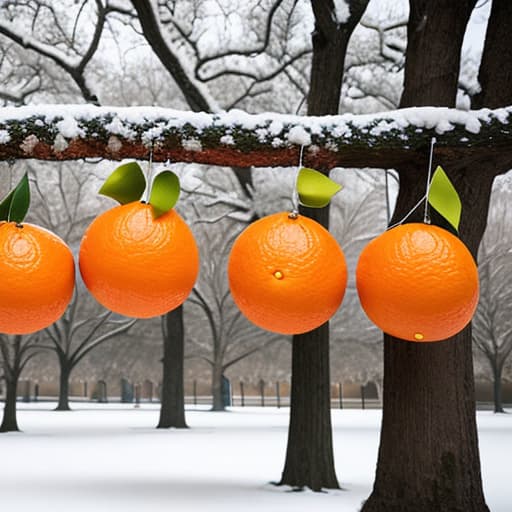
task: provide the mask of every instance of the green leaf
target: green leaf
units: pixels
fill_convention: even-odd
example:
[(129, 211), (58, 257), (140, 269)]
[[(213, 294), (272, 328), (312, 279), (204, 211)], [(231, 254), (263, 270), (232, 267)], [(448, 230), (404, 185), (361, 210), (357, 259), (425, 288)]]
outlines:
[(297, 190), (299, 197), (300, 203), (305, 206), (315, 208), (320, 208), (328, 205), (333, 196), (342, 189), (342, 186), (332, 180), (323, 174), (315, 170), (308, 168), (302, 168), (299, 172), (297, 182)]
[(9, 215), (10, 207), (15, 190), (16, 189), (12, 189), (8, 194), (0, 203), (0, 221), (7, 221), (9, 217)]
[(22, 223), (28, 211), (30, 203), (30, 190), (28, 178), (28, 174), (26, 172), (17, 185), (4, 199), (0, 204), (0, 220), (12, 221), (18, 223)]
[(177, 202), (180, 194), (180, 184), (178, 176), (171, 171), (163, 171), (154, 178), (149, 201), (153, 209), (154, 218), (157, 218), (164, 214), (173, 208)]
[(460, 198), (454, 186), (442, 168), (438, 166), (434, 174), (430, 185), (428, 199), (429, 204), (438, 212), (458, 231), (461, 216), (462, 206)]
[(126, 204), (135, 201), (139, 200), (142, 196), (146, 187), (146, 182), (143, 171), (137, 162), (129, 162), (116, 168), (103, 184), (99, 191), (100, 194), (110, 197), (122, 204)]

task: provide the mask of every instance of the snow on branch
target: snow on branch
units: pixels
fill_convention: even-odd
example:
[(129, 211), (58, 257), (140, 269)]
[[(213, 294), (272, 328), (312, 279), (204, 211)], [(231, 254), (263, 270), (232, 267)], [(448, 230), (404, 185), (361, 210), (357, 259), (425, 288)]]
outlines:
[(101, 157), (117, 160), (125, 158), (147, 159), (152, 146), (154, 161), (189, 162), (238, 167), (297, 166), (300, 146), (305, 145), (304, 165), (326, 169), (336, 167), (366, 167), (389, 168), (416, 160), (426, 152), (432, 137), (437, 137), (436, 155), (448, 158), (452, 161), (479, 158), (500, 158), (510, 163), (512, 156), (511, 107), (493, 110), (463, 111), (453, 109), (426, 107), (405, 109), (378, 114), (305, 117), (269, 113), (253, 115), (240, 111), (232, 111), (213, 114), (188, 112), (152, 107), (97, 107), (89, 105), (42, 105), (38, 106), (5, 108), (0, 111), (0, 159), (35, 158), (45, 160), (68, 160), (89, 157)]

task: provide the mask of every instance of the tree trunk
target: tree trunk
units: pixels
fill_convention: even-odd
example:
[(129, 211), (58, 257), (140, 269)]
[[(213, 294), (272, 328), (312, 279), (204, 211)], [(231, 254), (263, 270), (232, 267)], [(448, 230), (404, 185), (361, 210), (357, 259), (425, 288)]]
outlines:
[(187, 428), (185, 417), (184, 392), (184, 337), (183, 314), (183, 305), (165, 315), (166, 327), (164, 341), (163, 369), (160, 417), (157, 428)]
[(451, 0), (410, 0), (410, 12), (407, 33), (408, 42), (407, 46), (404, 79), (404, 91), (401, 98), (400, 107), (419, 106), (455, 106), (459, 74), (462, 43), (468, 20), (477, 0), (460, 0), (455, 2)]
[(495, 413), (504, 413), (502, 397), (502, 365), (497, 362), (496, 360), (491, 363), (493, 374), (493, 388), (494, 410)]
[[(334, 465), (330, 403), (329, 328), (327, 323), (314, 330), (292, 338), (292, 375), (289, 431), (285, 464), (279, 485), (286, 485), (319, 491), (323, 488), (339, 488)], [(350, 16), (347, 23), (340, 25), (333, 21), (334, 6), (331, 0), (313, 0), (312, 5), (315, 17), (315, 30), (313, 34), (313, 52), (307, 115), (321, 115), (338, 113), (345, 58), (349, 40), (367, 5), (369, 0), (350, 0)], [(301, 208), (301, 213), (315, 220), (327, 229), (329, 225), (329, 207), (319, 209)], [(327, 175), (329, 170), (323, 169)]]
[(225, 407), (223, 397), (223, 388), (222, 384), (223, 376), (223, 369), (221, 365), (215, 364), (212, 368), (212, 396), (213, 400), (212, 411), (224, 411)]
[[(363, 507), (363, 512), (411, 512), (479, 512), (488, 511), (482, 492), (475, 413), (471, 326), (467, 326), (461, 333), (446, 341), (430, 343), (409, 342), (384, 335), (384, 404), (380, 446), (374, 491)], [(462, 170), (450, 173), (462, 200), (464, 216), (460, 228), (461, 237), (475, 257), (484, 230), (493, 178), (488, 174), (482, 174), (478, 180), (471, 178)], [(409, 171), (402, 174), (396, 213), (392, 222), (399, 221), (424, 192), (425, 186)], [(454, 163), (441, 163), (447, 169), (455, 167)]]
[(6, 385), (6, 392), (2, 423), (0, 426), (0, 432), (6, 432), (19, 431), (17, 422), (16, 407), (18, 376), (16, 376), (12, 379), (5, 379)]
[[(316, 492), (324, 488), (339, 488), (334, 465), (330, 402), (329, 332), (329, 327), (327, 323), (314, 330), (292, 338), (292, 368), (290, 410), (290, 418), (285, 466), (279, 484), (295, 487), (308, 487)], [(300, 212), (317, 221), (325, 227), (328, 228), (329, 208), (311, 209), (302, 208)]]
[(338, 114), (344, 70), (344, 65), (348, 44), (352, 33), (359, 22), (367, 6), (369, 0), (347, 0), (350, 7), (350, 17), (342, 24), (337, 24), (333, 19), (334, 6), (332, 0), (312, 0), (312, 6), (315, 18), (315, 27), (312, 37), (313, 50), (311, 67), (310, 84), (308, 96), (308, 115), (315, 115)]
[(491, 108), (503, 107), (510, 104), (511, 99), (512, 65), (512, 31), (509, 26), (512, 21), (512, 2), (508, 0), (493, 0), (486, 36), (482, 60), (479, 70), (478, 79), (482, 90), (473, 97), (472, 108), (479, 109), (484, 107)]
[(58, 404), (55, 410), (58, 411), (70, 411), (69, 400), (69, 380), (72, 368), (70, 366), (68, 361), (63, 359), (59, 358), (60, 368), (60, 376), (59, 380), (60, 384), (59, 389), (59, 399)]
[(313, 331), (300, 335), (293, 337), (290, 418), (285, 466), (281, 478), (280, 485), (287, 485), (298, 488), (308, 487), (314, 491), (319, 491), (323, 488), (339, 488), (334, 465), (331, 428), (329, 362), (329, 349), (328, 322)]
[[(482, 489), (475, 414), (471, 325), (447, 341), (424, 344), (404, 341), (388, 335), (384, 335), (384, 404), (380, 448), (373, 492), (363, 507), (362, 512), (459, 512), (488, 512)], [(401, 106), (421, 105), (452, 106), (455, 100), (461, 44), (464, 32), (474, 1), (448, 2), (441, 0), (411, 0), (411, 8), (404, 91)], [(447, 170), (460, 196), (463, 205), (460, 236), (475, 257), (485, 228), (490, 195), (494, 174), (483, 171), (478, 180), (467, 173), (468, 162), (435, 158)], [(393, 223), (400, 221), (425, 192), (427, 154), (425, 159), (412, 168), (400, 168), (400, 188)], [(417, 212), (410, 220), (421, 221), (421, 213)], [(433, 224), (440, 220), (433, 214)]]

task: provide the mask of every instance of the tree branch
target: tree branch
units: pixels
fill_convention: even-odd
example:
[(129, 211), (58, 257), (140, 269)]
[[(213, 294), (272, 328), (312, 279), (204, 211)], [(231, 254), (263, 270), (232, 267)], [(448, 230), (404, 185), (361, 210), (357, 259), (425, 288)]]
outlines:
[(132, 4), (137, 14), (142, 30), (144, 36), (163, 65), (176, 82), (180, 89), (183, 93), (191, 109), (195, 111), (210, 111), (215, 110), (215, 105), (212, 104), (187, 73), (183, 64), (180, 60), (177, 54), (171, 47), (162, 35), (157, 15), (154, 11), (153, 2), (144, 2), (132, 0)]
[[(128, 158), (148, 159), (150, 150), (150, 141), (154, 143), (153, 161), (193, 162), (213, 165), (251, 167), (297, 166), (301, 144), (305, 146), (304, 165), (323, 168), (355, 167), (395, 168), (425, 158), (432, 136), (437, 138), (435, 154), (437, 160), (462, 168), (478, 160), (492, 162), (502, 171), (509, 168), (512, 157), (511, 107), (496, 110), (460, 111), (453, 109), (428, 107), (404, 109), (380, 114), (356, 116), (349, 114), (339, 116), (307, 117), (273, 114), (252, 115), (237, 111), (218, 114), (193, 113), (151, 107), (133, 108), (54, 105), (4, 108), (0, 116), (0, 160), (31, 158), (46, 160), (66, 160), (90, 157), (102, 157), (116, 160)], [(478, 165), (472, 165), (467, 172), (478, 172)]]

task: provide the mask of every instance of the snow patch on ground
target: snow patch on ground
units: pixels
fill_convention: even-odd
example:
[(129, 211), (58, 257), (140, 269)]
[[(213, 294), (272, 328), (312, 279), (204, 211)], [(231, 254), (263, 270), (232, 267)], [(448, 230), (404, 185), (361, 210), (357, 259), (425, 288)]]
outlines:
[[(323, 493), (293, 492), (273, 486), (270, 482), (279, 480), (285, 455), (289, 408), (232, 408), (229, 412), (216, 413), (197, 407), (187, 409), (187, 422), (191, 428), (186, 430), (157, 430), (158, 405), (144, 404), (139, 408), (124, 404), (73, 404), (73, 412), (53, 412), (54, 404), (35, 404), (20, 404), (19, 423), (24, 433), (0, 434), (0, 503), (3, 509), (21, 512), (141, 512), (185, 511), (190, 512), (309, 512), (316, 509), (325, 512), (356, 512), (371, 491), (376, 461), (381, 410), (333, 410), (334, 451), (337, 473), (344, 490)], [(479, 411), (478, 418), (483, 477), (488, 504), (493, 512), (510, 512), (512, 496), (507, 467), (512, 455), (512, 415), (498, 415)]]

